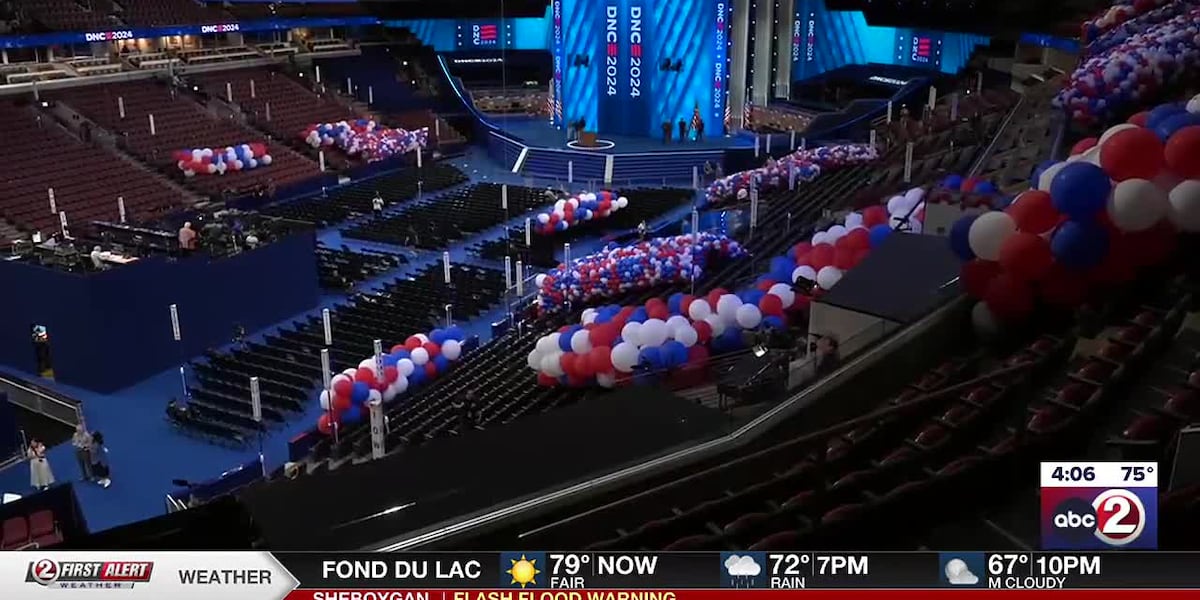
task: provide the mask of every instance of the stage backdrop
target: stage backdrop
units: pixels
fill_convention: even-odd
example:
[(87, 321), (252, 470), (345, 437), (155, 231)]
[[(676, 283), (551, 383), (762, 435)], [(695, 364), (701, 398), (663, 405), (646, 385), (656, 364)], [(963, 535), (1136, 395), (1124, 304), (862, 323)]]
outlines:
[(989, 38), (970, 34), (868, 25), (862, 11), (828, 11), (823, 0), (796, 0), (792, 37), (793, 80), (803, 80), (849, 64), (876, 63), (929, 68), (947, 73), (957, 73), (964, 65), (976, 46), (989, 44)]

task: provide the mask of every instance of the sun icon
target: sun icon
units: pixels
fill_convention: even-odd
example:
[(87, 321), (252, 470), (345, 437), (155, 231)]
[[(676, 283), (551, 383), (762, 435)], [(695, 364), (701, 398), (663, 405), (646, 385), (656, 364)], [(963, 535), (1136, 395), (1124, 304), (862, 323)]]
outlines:
[(536, 585), (535, 577), (542, 572), (536, 568), (536, 559), (527, 559), (525, 555), (521, 555), (521, 559), (511, 559), (511, 568), (505, 572), (510, 575), (512, 579), (510, 584), (518, 584), (523, 588), (530, 584)]

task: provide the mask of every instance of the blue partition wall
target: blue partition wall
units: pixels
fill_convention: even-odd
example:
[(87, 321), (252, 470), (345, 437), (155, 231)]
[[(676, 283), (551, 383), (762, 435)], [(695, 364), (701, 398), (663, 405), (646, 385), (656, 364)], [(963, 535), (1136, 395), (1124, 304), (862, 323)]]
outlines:
[[(319, 295), (315, 257), (315, 235), (310, 232), (296, 234), (256, 250), (220, 260), (199, 256), (183, 260), (148, 259), (101, 273), (81, 275), (15, 262), (0, 262), (0, 280), (7, 282), (10, 292), (0, 296), (0, 363), (32, 374), (37, 364), (31, 340), (32, 325), (46, 326), (56, 381), (100, 392), (111, 392), (133, 384), (215, 346), (229, 342), (234, 323), (253, 331), (315, 306)], [(173, 341), (169, 305), (178, 305), (182, 342)]]

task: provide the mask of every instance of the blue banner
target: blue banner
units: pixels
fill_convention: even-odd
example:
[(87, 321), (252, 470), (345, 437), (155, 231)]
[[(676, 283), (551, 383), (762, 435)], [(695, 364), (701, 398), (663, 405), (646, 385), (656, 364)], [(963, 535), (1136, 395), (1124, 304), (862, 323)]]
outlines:
[(657, 70), (648, 37), (649, 27), (649, 13), (646, 9), (646, 0), (623, 0), (623, 16), (622, 23), (628, 37), (628, 57), (625, 72), (626, 84), (625, 101), (626, 105), (623, 133), (630, 135), (644, 135), (650, 126), (649, 120), (650, 114), (651, 74)]
[(599, 62), (597, 70), (597, 84), (599, 103), (597, 131), (605, 133), (619, 133), (622, 129), (622, 100), (626, 94), (627, 87), (623, 85), (625, 70), (623, 66), (628, 56), (628, 37), (622, 35), (621, 18), (622, 0), (605, 0), (598, 5), (602, 12), (600, 16), (602, 36), (600, 41)]
[(817, 59), (818, 15), (815, 10), (810, 9), (808, 0), (796, 0), (792, 37), (793, 80), (802, 80), (820, 73), (815, 63)]
[(470, 20), (460, 20), (456, 26), (456, 50), (494, 50), (505, 49), (514, 47), (513, 28), (510, 22), (497, 19), (480, 20), (474, 19)]
[(70, 32), (8, 36), (0, 36), (0, 48), (40, 47), (163, 37), (183, 35), (203, 35), (229, 33), (325, 27), (379, 25), (380, 21), (374, 17), (346, 17), (342, 18), (318, 18), (268, 19), (234, 23), (202, 24), (153, 28), (117, 29), (104, 31)]
[(556, 126), (563, 125), (563, 111), (562, 107), (564, 102), (563, 71), (565, 64), (565, 55), (563, 21), (563, 0), (552, 0), (551, 6), (553, 69), (553, 87), (554, 103), (552, 119)]
[(729, 55), (729, 23), (732, 12), (732, 0), (717, 0), (715, 7), (715, 32), (713, 46), (714, 57), (712, 94), (706, 124), (711, 135), (719, 135), (724, 133), (723, 126), (725, 119), (725, 107), (728, 100), (728, 81), (729, 75), (727, 62)]
[(642, 135), (649, 129), (649, 102), (651, 73), (656, 69), (647, 39), (649, 16), (645, 8), (645, 0), (606, 0), (602, 3), (603, 17), (603, 35), (600, 56), (602, 60), (599, 71), (599, 116), (598, 133)]

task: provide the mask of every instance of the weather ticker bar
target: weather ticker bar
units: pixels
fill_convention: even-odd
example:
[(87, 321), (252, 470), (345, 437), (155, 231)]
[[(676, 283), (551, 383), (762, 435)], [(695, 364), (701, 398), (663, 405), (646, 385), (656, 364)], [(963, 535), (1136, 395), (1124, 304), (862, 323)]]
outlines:
[[(534, 552), (358, 554), (337, 556), (309, 553), (275, 553), (280, 563), (298, 579), (300, 588), (339, 589), (411, 588), (427, 590), (486, 589), (542, 590), (547, 589), (729, 590), (846, 589), (997, 589), (1020, 590), (1103, 589), (1200, 589), (1200, 553), (1142, 552), (879, 552), (857, 553), (825, 552)], [(449, 600), (482, 600), (473, 597)]]

